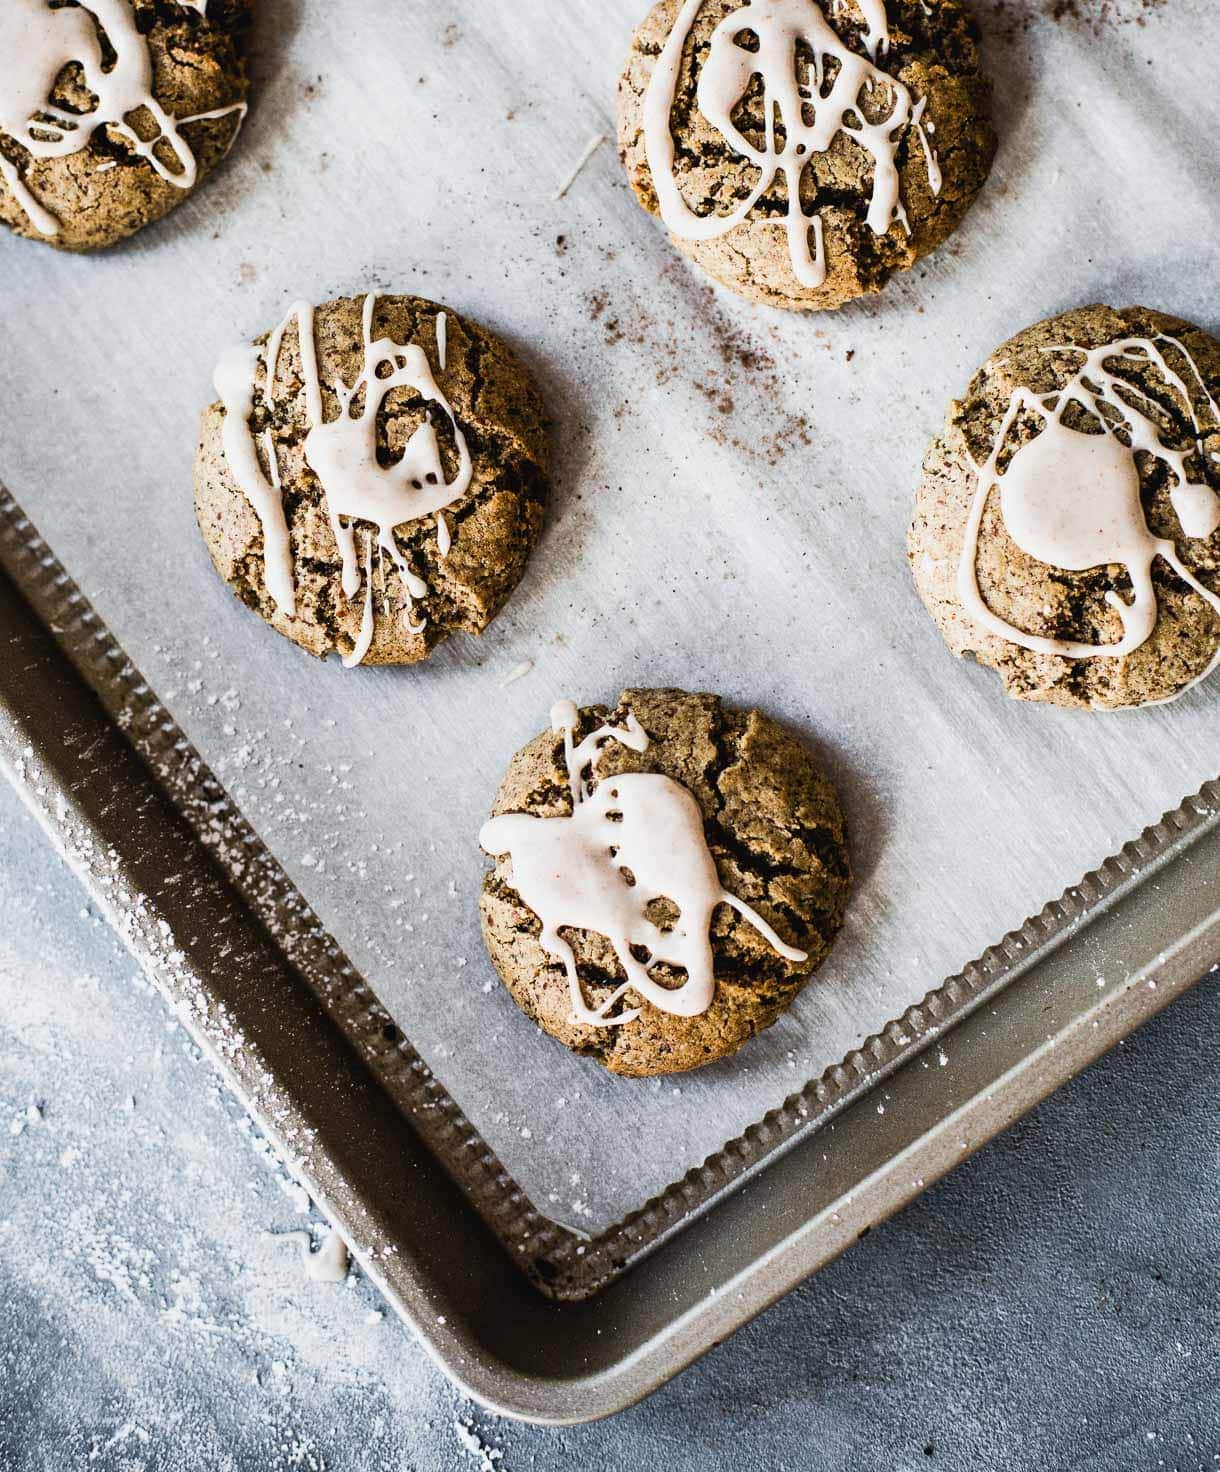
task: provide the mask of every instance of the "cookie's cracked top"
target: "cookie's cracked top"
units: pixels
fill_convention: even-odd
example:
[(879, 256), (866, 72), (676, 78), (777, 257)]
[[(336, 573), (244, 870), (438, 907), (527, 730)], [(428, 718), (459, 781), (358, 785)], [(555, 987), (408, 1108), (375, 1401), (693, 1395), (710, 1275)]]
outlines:
[(245, 56), (251, 0), (71, 0), (52, 6), (48, 0), (6, 0), (0, 11), (0, 219), (16, 231), (66, 250), (87, 251), (111, 245), (167, 213), (216, 167), (233, 143), (245, 115), (247, 86)]
[(370, 294), (314, 306), (298, 302), (272, 333), (224, 352), (215, 372), (220, 400), (204, 413), (195, 471), (197, 518), (217, 570), (244, 602), (284, 635), (319, 657), (338, 651), (347, 664), (409, 663), (422, 659), (451, 631), (482, 632), (520, 580), (542, 524), (549, 456), (541, 401), (526, 370), (498, 337), (423, 298)]
[(980, 75), (974, 23), (960, 0), (674, 0), (659, 0), (637, 31), (619, 90), (619, 146), (624, 168), (642, 206), (661, 217), (676, 243), (711, 275), (749, 299), (795, 309), (831, 308), (881, 287), (895, 270), (908, 268), (952, 233), (988, 174), (996, 140), (985, 113), (990, 88)]
[[(575, 709), (513, 757), (483, 836), (484, 847), (499, 857), (486, 878), (481, 906), (485, 941), (500, 976), (522, 1010), (559, 1041), (620, 1074), (639, 1076), (690, 1070), (724, 1057), (778, 1018), (825, 958), (840, 928), (851, 882), (844, 821), (834, 790), (803, 743), (764, 714), (726, 709), (717, 697), (672, 690), (625, 690), (616, 708)], [(594, 871), (604, 847), (604, 874)]]
[(964, 398), (950, 406), (946, 427), (927, 452), (908, 549), (919, 594), (955, 654), (971, 655), (998, 671), (1010, 696), (1061, 705), (1108, 710), (1168, 701), (1203, 680), (1220, 664), (1220, 343), (1196, 326), (1153, 310), (1096, 306), (1074, 310), (1025, 330), (1000, 348), (974, 377)]

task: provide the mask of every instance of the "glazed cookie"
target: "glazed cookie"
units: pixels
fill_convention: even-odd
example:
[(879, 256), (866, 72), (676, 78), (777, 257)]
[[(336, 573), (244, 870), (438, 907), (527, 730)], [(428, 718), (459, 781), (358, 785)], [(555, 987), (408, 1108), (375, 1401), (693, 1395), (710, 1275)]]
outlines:
[(877, 289), (944, 241), (963, 217), (988, 175), (996, 142), (985, 112), (990, 88), (980, 75), (975, 24), (960, 0), (661, 0), (637, 30), (619, 89), (619, 148), (626, 174), (643, 208), (661, 217), (677, 246), (713, 277), (753, 302), (797, 310), (829, 309)]
[(165, 215), (216, 167), (234, 141), (246, 111), (245, 43), (251, 0), (62, 0), (5, 0), (0, 7), (0, 218), (18, 233), (70, 251), (89, 251), (109, 246)]
[(270, 334), (223, 355), (214, 380), (220, 400), (204, 412), (195, 470), (197, 518), (216, 568), (240, 598), (273, 627), (316, 656), (340, 652), (345, 665), (419, 662), (450, 632), (482, 633), (518, 583), (539, 533), (547, 490), (548, 447), (540, 398), (524, 368), (496, 336), (422, 298), (369, 294), (312, 307), (299, 302)]
[(999, 349), (974, 378), (963, 401), (951, 405), (945, 429), (928, 452), (909, 541), (910, 560), (920, 595), (955, 655), (970, 655), (999, 672), (1009, 696), (1067, 706), (1107, 710), (1169, 701), (1206, 677), (1220, 660), (1220, 343), (1189, 323), (1147, 309), (1089, 306), (1028, 328)]
[(481, 907), (484, 936), (493, 964), (519, 1007), (560, 1042), (620, 1075), (643, 1076), (690, 1070), (724, 1058), (778, 1018), (825, 958), (840, 928), (851, 882), (843, 819), (834, 789), (800, 741), (764, 714), (725, 709), (716, 696), (671, 690), (624, 691), (614, 711), (558, 703), (550, 728), (514, 756), (479, 842), (497, 862), (485, 879)]

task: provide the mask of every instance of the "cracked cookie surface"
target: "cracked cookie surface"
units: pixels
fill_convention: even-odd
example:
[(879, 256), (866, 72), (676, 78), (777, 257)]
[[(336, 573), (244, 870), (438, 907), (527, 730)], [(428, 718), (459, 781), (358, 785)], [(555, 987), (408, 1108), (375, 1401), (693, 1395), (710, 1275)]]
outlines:
[[(673, 243), (716, 280), (751, 301), (794, 310), (831, 309), (881, 288), (895, 271), (905, 270), (942, 243), (960, 222), (986, 180), (997, 145), (986, 111), (991, 88), (980, 74), (976, 25), (962, 0), (886, 0), (891, 42), (878, 65), (923, 100), (943, 181), (935, 193), (917, 128), (908, 127), (898, 142), (895, 160), (911, 234), (896, 223), (879, 235), (866, 223), (875, 169), (869, 153), (842, 132), (804, 167), (799, 190), (804, 212), (821, 216), (824, 239), (826, 278), (819, 286), (804, 285), (795, 273), (785, 231), (787, 197), (782, 171), (741, 224), (713, 239), (688, 239), (672, 233)], [(753, 188), (760, 171), (734, 148), (700, 111), (696, 91), (715, 27), (741, 9), (741, 0), (703, 0), (685, 46), (669, 123), (675, 147), (675, 180), (686, 203), (697, 215), (728, 214)], [(621, 161), (640, 205), (655, 216), (662, 213), (646, 150), (645, 99), (660, 54), (682, 10), (682, 0), (659, 0), (636, 31), (618, 90), (618, 142)], [(766, 136), (762, 88), (756, 75), (733, 113), (733, 122), (755, 147), (764, 147)], [(857, 0), (821, 7), (830, 25), (853, 52), (865, 55), (866, 27)], [(811, 59), (800, 44), (796, 63), (807, 75)], [(879, 96), (872, 123), (882, 120), (885, 106)]]
[[(1118, 657), (1073, 658), (1032, 650), (985, 630), (963, 606), (957, 585), (969, 520), (980, 482), (1015, 392), (1056, 395), (1078, 369), (1086, 351), (1135, 339), (1163, 345), (1167, 362), (1189, 393), (1191, 409), (1152, 360), (1121, 359), (1110, 365), (1129, 387), (1120, 399), (1150, 414), (1165, 445), (1185, 453), (1187, 470), (1203, 490), (1220, 494), (1220, 420), (1207, 401), (1220, 401), (1220, 342), (1188, 322), (1149, 309), (1093, 306), (1076, 309), (1030, 327), (999, 348), (972, 380), (964, 397), (950, 406), (945, 427), (928, 449), (909, 536), (909, 557), (918, 592), (954, 655), (971, 657), (1000, 673), (1006, 693), (1015, 698), (1088, 709), (1115, 709), (1169, 701), (1200, 678), (1220, 652), (1220, 614), (1160, 556), (1152, 562), (1151, 583), (1158, 613), (1151, 634), (1137, 649)], [(1005, 523), (999, 495), (990, 492), (979, 524), (976, 563), (979, 592), (992, 613), (1027, 634), (1111, 646), (1123, 637), (1123, 623), (1112, 597), (1132, 603), (1130, 572), (1117, 560), (1075, 571), (1034, 558), (1017, 543)], [(1204, 538), (1188, 536), (1172, 500), (1178, 479), (1161, 458), (1142, 452), (1134, 457), (1141, 511), (1150, 535), (1172, 544), (1183, 565), (1212, 595), (1220, 595), (1220, 527)], [(1046, 431), (1044, 417), (1025, 411), (1014, 423), (1000, 467), (1011, 466), (1015, 454)], [(1098, 437), (1101, 425), (1072, 406), (1064, 425)], [(1096, 495), (1095, 485), (1064, 486), (1064, 497)], [(1111, 404), (1109, 413), (1126, 444), (1131, 438)], [(1081, 349), (1079, 355), (1057, 352), (1066, 345)]]
[[(55, 234), (40, 230), (12, 187), (0, 179), (0, 219), (16, 233), (74, 253), (110, 247), (165, 215), (199, 188), (227, 154), (242, 124), (241, 110), (223, 111), (245, 102), (247, 95), (246, 52), (253, 0), (209, 0), (205, 10), (173, 0), (130, 0), (136, 30), (147, 44), (154, 99), (172, 119), (187, 119), (180, 131), (194, 158), (197, 171), (193, 185), (181, 188), (163, 178), (110, 123), (98, 126), (81, 149), (56, 157), (37, 157), (0, 129), (0, 150), (23, 190), (58, 224)], [(64, 66), (45, 101), (68, 114), (86, 116), (96, 104), (77, 61)], [(127, 120), (142, 140), (156, 137), (157, 128), (147, 108), (140, 107)], [(99, 31), (104, 62), (108, 69), (116, 64), (105, 30)], [(196, 117), (212, 111), (224, 112), (220, 117)], [(163, 142), (158, 157), (170, 158)]]
[[(624, 1005), (643, 1006), (638, 1018), (619, 1027), (595, 1027), (573, 1022), (564, 964), (540, 946), (540, 922), (513, 887), (511, 859), (503, 856), (485, 877), (480, 908), (485, 943), (498, 973), (521, 1011), (572, 1051), (592, 1057), (616, 1075), (645, 1076), (691, 1070), (726, 1057), (780, 1016), (826, 957), (840, 928), (851, 884), (844, 820), (835, 791), (802, 741), (761, 712), (726, 709), (717, 696), (670, 690), (624, 690), (614, 710), (599, 706), (581, 709), (577, 741), (604, 724), (619, 726), (632, 714), (649, 738), (641, 753), (611, 738), (601, 749), (591, 769), (595, 781), (629, 772), (659, 772), (682, 784), (694, 797), (703, 816), (706, 841), (724, 888), (754, 907), (787, 943), (808, 953), (804, 962), (784, 960), (746, 919), (722, 902), (714, 912), (711, 934), (715, 981), (713, 1003), (703, 1015), (681, 1018), (628, 995)], [(543, 818), (566, 816), (573, 810), (562, 735), (547, 731), (514, 755), (496, 798), (492, 814), (527, 813)], [(609, 939), (593, 932), (565, 929), (588, 1001), (595, 1008), (626, 978)]]
[[(543, 405), (528, 372), (504, 344), (486, 329), (434, 303), (408, 296), (378, 296), (373, 310), (372, 334), (422, 349), (465, 437), (471, 458), (471, 480), (462, 495), (442, 511), (452, 543), (443, 556), (435, 514), (398, 525), (394, 537), (406, 562), (427, 584), (427, 594), (413, 603), (393, 565), (374, 565), (372, 637), (363, 664), (404, 664), (422, 660), (451, 632), (481, 633), (507, 600), (523, 573), (543, 523), (549, 456)], [(261, 521), (227, 463), (223, 440), (226, 410), (216, 402), (203, 415), (195, 466), (196, 517), (216, 569), (243, 602), (278, 631), (314, 655), (350, 655), (362, 633), (363, 595), (348, 598), (343, 591), (341, 553), (328, 517), (324, 489), (305, 459), (305, 440), (311, 428), (298, 328), (290, 325), (279, 346), (274, 404), (267, 404), (264, 373), (256, 370), (249, 429), (265, 460), (267, 434), (274, 446), (292, 563), (296, 610), (290, 617), (267, 590)], [(324, 415), (329, 423), (342, 417), (334, 383), (356, 384), (365, 362), (363, 298), (340, 298), (316, 308), (313, 332)], [(376, 459), (382, 468), (398, 464), (411, 437), (432, 419), (447, 480), (454, 476), (458, 457), (451, 423), (409, 386), (391, 388), (376, 420)], [(440, 351), (437, 322), (445, 315), (445, 352)], [(372, 530), (360, 522), (358, 538)], [(256, 341), (264, 349), (270, 333)]]

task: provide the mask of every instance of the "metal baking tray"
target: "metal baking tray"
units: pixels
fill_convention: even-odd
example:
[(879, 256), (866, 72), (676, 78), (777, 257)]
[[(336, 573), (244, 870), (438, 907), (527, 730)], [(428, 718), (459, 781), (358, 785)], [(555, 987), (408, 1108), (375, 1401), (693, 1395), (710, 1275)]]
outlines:
[[(1208, 86), (1190, 60), (1208, 0), (1124, 31), (1119, 4), (1110, 45), (985, 5), (1004, 145), (993, 183), (950, 250), (874, 302), (823, 321), (775, 320), (705, 289), (634, 207), (605, 148), (560, 201), (553, 197), (590, 136), (606, 131), (614, 73), (641, 5), (619, 0), (590, 15), (484, 4), (401, 7), (377, 1), (354, 31), (330, 7), (264, 0), (250, 128), (222, 174), (154, 233), (98, 261), (67, 260), (18, 241), (0, 241), (0, 269), (12, 327), (0, 365), (0, 470), (33, 519), (0, 492), (0, 749), (4, 765), (108, 914), (383, 1289), (447, 1372), (493, 1410), (564, 1422), (610, 1413), (645, 1393), (867, 1230), (1220, 960), (1218, 788), (1213, 782), (969, 966), (959, 961), (1218, 768), (1213, 695), (1197, 691), (1176, 710), (1100, 721), (1018, 709), (944, 654), (896, 564), (918, 456), (951, 391), (1022, 315), (1102, 294), (1207, 316), (1209, 263), (1180, 260), (1167, 281), (1165, 234), (1214, 223), (1215, 205), (1173, 173), (1130, 168), (1168, 129), (1156, 86)], [(431, 835), (413, 861), (452, 924), (473, 907), (478, 865), (473, 836), (507, 754), (546, 717), (541, 676), (583, 699), (612, 695), (618, 683), (704, 683), (848, 745), (828, 752), (850, 808), (863, 883), (844, 941), (789, 1016), (728, 1065), (684, 1081), (681, 1102), (598, 1077), (525, 1027), (507, 1002), (426, 937), (393, 953), (418, 968), (409, 988), (351, 916), (386, 916), (352, 850), (353, 880), (306, 860), (271, 796), (310, 791), (300, 743), (272, 733), (261, 707), (323, 717), (377, 697), (382, 730), (463, 720), (525, 655), (541, 668), (504, 694), (494, 739), (462, 742), (462, 771), (443, 772), (436, 739), (394, 748), (457, 788), (453, 816), (411, 812)], [(364, 285), (428, 291), (517, 339), (557, 409), (560, 470), (554, 525), (524, 586), (477, 651), (459, 644), (407, 675), (322, 669), (274, 639), (216, 585), (189, 522), (190, 441), (216, 349), (279, 318), (282, 292), (319, 297)], [(608, 1158), (620, 1119), (638, 1119), (657, 1145), (637, 1195), (609, 1167), (580, 1212), (543, 1190), (580, 1142), (575, 1132), (534, 1140), (469, 1075), (495, 1059), (454, 1057), (430, 999), (461, 998), (456, 1038), (501, 1037), (556, 1077), (581, 1068), (590, 1153)], [(936, 726), (922, 750), (986, 776), (993, 761), (1013, 763), (988, 829), (908, 800), (939, 782), (879, 759), (889, 710), (921, 698)], [(1141, 75), (1107, 130), (1126, 152), (1075, 183), (1072, 239), (1024, 239), (1014, 224), (1063, 179), (1082, 95), (1102, 107), (1113, 66)], [(349, 122), (372, 110), (424, 140), (410, 171), (385, 172)], [(250, 719), (284, 767), (250, 782), (220, 736)], [(1100, 228), (1126, 242), (1123, 273), (1099, 281), (1082, 245)], [(692, 596), (662, 576), (701, 520)], [(540, 37), (568, 57), (573, 86), (556, 90), (538, 63)], [(766, 622), (807, 677), (794, 685), (755, 637)], [(1129, 177), (1166, 193), (1163, 210), (1107, 197)], [(71, 381), (46, 349), (72, 322), (88, 325), (72, 339)], [(798, 598), (765, 569), (810, 557)], [(181, 672), (195, 655), (225, 672), (209, 693)], [(411, 218), (428, 276), (404, 259), (400, 220)], [(678, 485), (676, 465), (706, 465), (706, 485)], [(1144, 79), (1142, 51), (1173, 62)], [(867, 434), (884, 398), (887, 439)], [(1050, 259), (1068, 301), (1046, 294)], [(364, 219), (360, 201), (374, 184), (382, 203)], [(383, 848), (378, 878), (406, 868)]]
[[(380, 1038), (384, 1017), (249, 831), (226, 834), (247, 851), (240, 877), (230, 855), (218, 862), (214, 817), (224, 794), (10, 496), (0, 497), (0, 765), (192, 1034), (350, 1244), (359, 1261), (442, 1370), (492, 1411), (541, 1423), (572, 1423), (612, 1414), (647, 1394), (839, 1253), (1202, 978), (1220, 959), (1220, 780), (1212, 782), (848, 1058), (602, 1240), (578, 1245), (613, 1262), (615, 1274), (596, 1294), (561, 1302), (541, 1257), (531, 1259), (533, 1284), (504, 1246), (506, 1231), (524, 1224), (556, 1241), (405, 1040)], [(292, 942), (268, 909), (291, 913)], [(340, 997), (325, 982), (346, 978)]]

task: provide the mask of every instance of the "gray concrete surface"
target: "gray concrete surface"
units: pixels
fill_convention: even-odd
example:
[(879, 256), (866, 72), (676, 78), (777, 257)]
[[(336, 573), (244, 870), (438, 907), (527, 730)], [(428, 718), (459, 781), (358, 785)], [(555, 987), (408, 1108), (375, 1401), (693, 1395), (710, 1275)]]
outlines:
[(497, 1422), (461, 1399), (380, 1306), (376, 1290), (354, 1273), (342, 1288), (308, 1282), (292, 1247), (268, 1234), (321, 1223), (6, 788), (0, 782), (0, 1468), (5, 1472), (178, 1472), (182, 1469), (439, 1472), (538, 1469), (924, 1469), (1110, 1472), (1220, 1468), (1217, 1172), (1220, 988), (1214, 978), (841, 1260), (645, 1404), (607, 1424), (558, 1432)]

